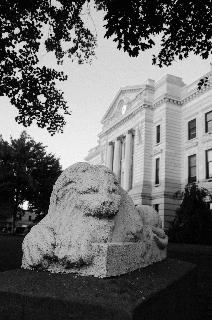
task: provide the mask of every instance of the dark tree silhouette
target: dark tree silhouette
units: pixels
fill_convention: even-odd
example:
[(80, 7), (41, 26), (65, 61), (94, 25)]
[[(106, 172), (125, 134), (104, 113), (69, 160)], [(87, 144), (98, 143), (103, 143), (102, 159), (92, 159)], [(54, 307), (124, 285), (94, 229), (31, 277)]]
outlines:
[[(211, 212), (205, 200), (207, 196), (211, 201), (212, 197), (212, 194), (205, 188), (199, 186), (195, 183), (192, 183), (185, 186), (184, 192), (182, 194), (182, 202), (180, 206), (176, 211), (176, 215), (174, 220), (169, 231), (169, 236), (171, 241), (193, 243), (197, 243), (212, 244), (212, 223)], [(175, 196), (179, 196), (179, 192), (177, 192)]]
[[(51, 134), (62, 130), (65, 123), (64, 115), (70, 113), (66, 102), (63, 97), (63, 93), (56, 88), (56, 81), (63, 81), (68, 78), (61, 72), (39, 65), (38, 55), (41, 43), (45, 42), (46, 50), (55, 52), (58, 63), (61, 63), (65, 54), (81, 63), (89, 61), (94, 52), (95, 39), (88, 29), (84, 27), (80, 14), (83, 5), (85, 1), (55, 1), (56, 5), (51, 4), (50, 0), (0, 0), (0, 7), (0, 93), (8, 96), (12, 104), (18, 108), (19, 114), (16, 118), (17, 122), (21, 123), (25, 126), (29, 126), (34, 119), (41, 128), (46, 127)], [(62, 46), (62, 42), (70, 42), (70, 47), (67, 51), (63, 51)], [(45, 27), (49, 30), (48, 34), (45, 39)]]
[[(15, 120), (27, 127), (35, 120), (40, 128), (46, 127), (51, 134), (62, 130), (65, 123), (64, 115), (70, 113), (66, 102), (61, 91), (56, 88), (56, 82), (66, 80), (66, 76), (62, 73), (38, 64), (38, 54), (41, 44), (45, 43), (46, 51), (55, 53), (58, 63), (62, 63), (65, 56), (78, 63), (91, 62), (95, 52), (96, 38), (84, 25), (82, 17), (83, 7), (91, 0), (0, 0), (0, 75), (1, 79), (0, 92), (8, 96), (13, 104), (18, 108), (19, 114)], [(159, 36), (161, 40), (161, 47), (157, 56), (153, 55), (152, 62), (160, 67), (170, 65), (176, 58), (181, 60), (188, 57), (191, 52), (205, 59), (212, 53), (212, 0), (199, 1), (189, 0), (156, 0), (152, 1), (146, 0), (93, 0), (94, 5), (97, 10), (104, 10), (105, 29), (106, 29), (105, 37), (112, 37), (118, 48), (128, 52), (130, 56), (136, 57), (139, 53), (155, 46), (155, 36)], [(63, 43), (67, 44), (69, 49), (63, 49)], [(208, 81), (203, 79), (204, 83), (200, 83), (200, 87)], [(47, 34), (43, 31), (47, 29)]]
[(35, 142), (30, 136), (23, 132), (18, 139), (11, 138), (10, 143), (1, 139), (0, 142), (0, 199), (7, 199), (6, 204), (9, 202), (12, 211), (13, 223), (13, 230), (14, 228), (16, 219), (20, 206), (26, 201), (28, 201), (30, 208), (34, 209), (38, 214), (42, 213), (47, 214), (51, 194), (53, 186), (57, 178), (62, 171), (59, 162), (59, 160), (52, 155), (47, 153), (44, 146), (40, 143)]
[(153, 63), (161, 66), (165, 65), (169, 67), (175, 58), (183, 59), (188, 57), (189, 53), (200, 55), (203, 59), (207, 59), (212, 49), (212, 0), (207, 0), (203, 2), (199, 1), (168, 0), (157, 0), (153, 1), (143, 0), (129, 0), (125, 1), (117, 0), (112, 1), (98, 1), (103, 6), (106, 11), (105, 21), (107, 21), (106, 28), (106, 37), (115, 36), (114, 41), (118, 42), (118, 48), (123, 49), (128, 52), (131, 56), (136, 56), (142, 51), (152, 48), (155, 44), (154, 37), (161, 34), (161, 49), (158, 56), (153, 56)]

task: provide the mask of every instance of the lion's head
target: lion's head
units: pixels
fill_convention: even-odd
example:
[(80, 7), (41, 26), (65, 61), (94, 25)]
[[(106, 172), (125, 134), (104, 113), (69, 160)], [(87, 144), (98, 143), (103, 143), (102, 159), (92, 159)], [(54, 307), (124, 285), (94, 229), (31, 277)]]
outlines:
[(74, 206), (82, 211), (87, 216), (92, 216), (100, 218), (106, 218), (110, 219), (117, 214), (121, 202), (120, 187), (115, 175), (109, 169), (104, 166), (98, 165), (93, 165), (83, 162), (79, 162), (66, 169), (57, 180), (52, 193), (50, 204), (50, 208), (55, 211), (59, 208), (59, 211), (62, 212), (60, 206), (67, 202), (71, 203), (70, 208)]

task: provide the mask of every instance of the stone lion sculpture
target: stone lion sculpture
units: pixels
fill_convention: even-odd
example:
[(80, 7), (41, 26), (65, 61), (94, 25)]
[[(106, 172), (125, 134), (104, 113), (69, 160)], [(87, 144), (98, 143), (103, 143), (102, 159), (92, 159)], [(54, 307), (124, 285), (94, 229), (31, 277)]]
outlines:
[(91, 165), (85, 162), (79, 162), (64, 170), (56, 182), (52, 192), (48, 214), (26, 235), (22, 247), (23, 251), (22, 268), (36, 270), (40, 269), (55, 272), (74, 272), (84, 275), (93, 275), (99, 277), (113, 276), (128, 272), (157, 261), (164, 259), (166, 255), (167, 237), (162, 229), (159, 215), (152, 209), (146, 210), (145, 206), (136, 207), (127, 192), (122, 189), (115, 176), (107, 167), (100, 165)]

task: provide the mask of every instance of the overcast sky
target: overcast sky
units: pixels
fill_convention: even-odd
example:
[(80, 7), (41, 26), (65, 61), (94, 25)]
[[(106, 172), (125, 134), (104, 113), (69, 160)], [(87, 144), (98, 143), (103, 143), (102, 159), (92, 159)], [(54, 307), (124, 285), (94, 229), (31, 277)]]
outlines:
[[(62, 68), (69, 77), (67, 81), (63, 83), (61, 87), (70, 106), (72, 111), (72, 115), (66, 118), (67, 122), (63, 134), (56, 134), (52, 136), (44, 129), (40, 129), (34, 125), (26, 129), (14, 121), (17, 114), (16, 108), (9, 105), (9, 100), (5, 97), (0, 97), (0, 104), (1, 109), (0, 118), (0, 134), (2, 134), (4, 139), (8, 140), (10, 136), (18, 137), (22, 130), (26, 130), (36, 141), (40, 141), (46, 146), (48, 151), (60, 158), (63, 169), (72, 164), (78, 161), (83, 161), (89, 150), (97, 144), (97, 135), (101, 130), (101, 119), (109, 106), (120, 87), (131, 85), (136, 85), (144, 83), (148, 78), (158, 80), (167, 73), (182, 77), (186, 84), (191, 83), (210, 70), (210, 60), (202, 60), (198, 57), (192, 55), (189, 59), (182, 61), (173, 63), (171, 67), (161, 69), (152, 65), (151, 60), (152, 53), (157, 52), (157, 49), (140, 54), (137, 58), (130, 58), (127, 53), (117, 50), (115, 43), (111, 40), (104, 39), (103, 16), (101, 13), (92, 13), (92, 17), (94, 21), (98, 37), (98, 46), (96, 50), (96, 58), (91, 65), (82, 65), (72, 64), (67, 58)], [(40, 62), (49, 66), (55, 66), (55, 60), (51, 54), (42, 53)], [(88, 15), (85, 18), (90, 26), (94, 30), (93, 22)]]

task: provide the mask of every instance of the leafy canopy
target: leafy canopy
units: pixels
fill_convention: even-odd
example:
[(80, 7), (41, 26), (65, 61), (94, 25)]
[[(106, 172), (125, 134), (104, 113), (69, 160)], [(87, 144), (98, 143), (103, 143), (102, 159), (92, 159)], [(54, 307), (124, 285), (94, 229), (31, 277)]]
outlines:
[[(84, 1), (55, 1), (56, 5), (51, 4), (50, 0), (0, 0), (0, 77), (1, 79), (0, 92), (8, 96), (12, 104), (18, 108), (19, 114), (16, 119), (18, 123), (28, 126), (35, 120), (40, 128), (46, 127), (51, 134), (62, 130), (65, 123), (64, 115), (70, 113), (62, 92), (56, 88), (57, 81), (64, 81), (68, 78), (62, 73), (45, 66), (40, 66), (38, 56), (41, 45), (45, 42), (46, 51), (52, 51), (55, 53), (58, 63), (61, 63), (64, 55), (67, 54), (72, 60), (75, 59), (80, 63), (89, 61), (90, 57), (94, 54), (93, 47), (94, 49), (95, 39), (88, 29), (84, 27), (80, 14)], [(70, 42), (70, 47), (67, 52), (62, 49), (62, 42)], [(45, 28), (48, 28), (48, 35), (45, 36)]]
[(167, 0), (157, 0), (153, 1), (145, 0), (129, 0), (125, 1), (115, 0), (113, 1), (98, 1), (101, 3), (105, 3), (104, 8), (106, 12), (105, 20), (107, 21), (106, 28), (106, 37), (115, 36), (115, 40), (118, 44), (118, 48), (123, 49), (128, 52), (131, 56), (137, 56), (140, 52), (154, 47), (155, 43), (154, 37), (161, 34), (161, 49), (158, 56), (153, 56), (153, 63), (158, 64), (161, 68), (163, 65), (170, 66), (176, 57), (180, 59), (187, 58), (190, 52), (200, 56), (204, 59), (207, 59), (212, 50), (212, 0), (199, 1)]
[[(51, 134), (62, 130), (65, 123), (64, 114), (71, 114), (61, 91), (56, 88), (57, 81), (65, 81), (67, 78), (63, 73), (39, 64), (38, 56), (40, 47), (44, 44), (47, 51), (55, 53), (58, 63), (62, 63), (65, 56), (79, 63), (90, 62), (95, 53), (96, 38), (85, 25), (82, 18), (82, 14), (85, 6), (90, 4), (90, 0), (0, 0), (0, 72), (1, 82), (0, 91), (9, 97), (12, 104), (18, 108), (19, 114), (15, 120), (27, 127), (35, 120), (40, 128), (46, 127)], [(94, 5), (97, 10), (104, 10), (105, 29), (106, 29), (105, 37), (112, 37), (118, 48), (128, 52), (130, 56), (136, 57), (139, 53), (155, 46), (155, 36), (159, 35), (161, 40), (161, 47), (158, 55), (153, 55), (153, 63), (161, 67), (164, 65), (169, 66), (176, 58), (180, 59), (187, 58), (192, 53), (199, 55), (204, 59), (208, 58), (212, 50), (212, 0), (199, 1), (187, 0), (156, 0), (152, 1), (146, 0), (93, 0)]]
[(47, 213), (51, 194), (53, 186), (61, 171), (59, 160), (52, 155), (47, 153), (44, 146), (40, 143), (35, 142), (26, 132), (23, 132), (18, 139), (11, 138), (10, 143), (0, 138), (0, 197), (8, 200), (12, 204), (14, 217), (16, 215), (19, 207), (26, 201), (28, 201), (31, 208), (35, 209), (39, 213)]

